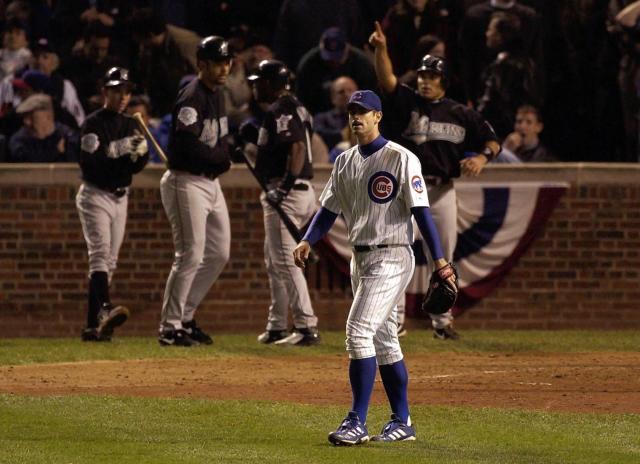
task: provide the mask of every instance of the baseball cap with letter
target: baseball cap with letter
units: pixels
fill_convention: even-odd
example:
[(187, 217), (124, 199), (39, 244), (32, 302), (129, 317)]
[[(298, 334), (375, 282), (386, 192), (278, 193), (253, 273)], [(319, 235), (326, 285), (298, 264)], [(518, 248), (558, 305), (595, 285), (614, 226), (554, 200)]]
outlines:
[(361, 107), (369, 111), (382, 111), (381, 101), (378, 95), (374, 92), (370, 90), (361, 90), (353, 93), (350, 98), (347, 106), (348, 110), (350, 107), (357, 106)]
[(345, 55), (345, 51), (347, 47), (347, 43), (345, 35), (339, 27), (330, 27), (323, 32), (320, 42), (320, 54), (323, 60), (328, 61), (341, 62)]
[(119, 67), (111, 67), (106, 73), (104, 79), (103, 87), (114, 87), (127, 84), (125, 85), (133, 86), (133, 84), (129, 78), (129, 72), (127, 69)]

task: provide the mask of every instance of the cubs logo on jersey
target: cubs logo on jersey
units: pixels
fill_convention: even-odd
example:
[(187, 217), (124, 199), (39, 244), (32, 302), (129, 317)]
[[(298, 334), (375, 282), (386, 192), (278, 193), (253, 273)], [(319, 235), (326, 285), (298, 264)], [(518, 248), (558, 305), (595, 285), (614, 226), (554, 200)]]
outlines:
[(381, 204), (389, 202), (396, 196), (398, 188), (398, 183), (395, 177), (391, 174), (385, 171), (379, 171), (372, 175), (368, 183), (368, 193), (371, 200)]
[(421, 176), (413, 176), (411, 180), (411, 184), (413, 189), (418, 193), (423, 193), (424, 189), (424, 184)]

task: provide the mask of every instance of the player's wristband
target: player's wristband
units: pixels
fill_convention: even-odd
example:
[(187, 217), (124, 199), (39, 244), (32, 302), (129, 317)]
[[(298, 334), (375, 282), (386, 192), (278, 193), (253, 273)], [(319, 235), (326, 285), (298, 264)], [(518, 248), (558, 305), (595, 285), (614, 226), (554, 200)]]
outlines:
[(487, 158), (487, 162), (489, 162), (495, 158), (496, 156), (493, 152), (489, 147), (485, 147), (481, 154), (485, 156)]
[(297, 177), (292, 174), (291, 172), (287, 172), (278, 187), (278, 189), (286, 193), (285, 194), (289, 192), (293, 187), (297, 178)]

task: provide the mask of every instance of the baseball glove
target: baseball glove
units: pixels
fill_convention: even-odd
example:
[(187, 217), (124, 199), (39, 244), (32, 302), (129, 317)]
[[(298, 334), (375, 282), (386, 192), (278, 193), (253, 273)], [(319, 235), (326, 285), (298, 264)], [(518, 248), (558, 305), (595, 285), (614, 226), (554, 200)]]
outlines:
[[(451, 262), (440, 269), (433, 272), (430, 281), (429, 288), (422, 304), (422, 310), (430, 314), (443, 314), (453, 307), (458, 295), (458, 276), (456, 268)], [(450, 282), (452, 276), (454, 283)]]

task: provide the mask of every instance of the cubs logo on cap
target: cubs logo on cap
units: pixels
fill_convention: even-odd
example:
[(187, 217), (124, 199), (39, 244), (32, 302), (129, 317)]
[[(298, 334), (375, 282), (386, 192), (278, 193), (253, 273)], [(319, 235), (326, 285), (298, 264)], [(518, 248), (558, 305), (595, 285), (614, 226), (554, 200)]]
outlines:
[(368, 183), (368, 194), (371, 200), (380, 204), (386, 203), (392, 200), (396, 196), (398, 188), (398, 183), (393, 175), (385, 171), (380, 171), (372, 175)]
[(411, 182), (412, 188), (418, 193), (423, 193), (424, 189), (424, 184), (421, 176), (412, 176)]

